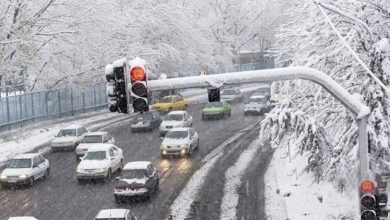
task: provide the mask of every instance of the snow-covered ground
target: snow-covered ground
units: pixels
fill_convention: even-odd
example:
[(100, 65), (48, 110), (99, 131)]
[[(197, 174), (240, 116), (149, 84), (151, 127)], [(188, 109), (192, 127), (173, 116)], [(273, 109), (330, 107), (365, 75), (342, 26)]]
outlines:
[[(307, 159), (305, 157), (296, 155), (292, 153), (289, 159), (287, 147), (280, 147), (275, 150), (273, 157), (264, 179), (265, 183), (266, 211), (268, 220), (278, 220), (282, 219), (297, 220), (309, 220), (350, 219), (359, 219), (358, 193), (356, 189), (349, 192), (341, 193), (330, 183), (325, 181), (318, 184), (314, 182), (311, 174), (304, 171)], [(296, 152), (293, 148), (289, 151)]]

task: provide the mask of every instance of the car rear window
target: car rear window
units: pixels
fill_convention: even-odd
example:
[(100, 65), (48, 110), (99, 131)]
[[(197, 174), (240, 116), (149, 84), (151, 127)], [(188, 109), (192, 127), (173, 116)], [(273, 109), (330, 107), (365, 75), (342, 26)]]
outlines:
[(163, 119), (166, 121), (183, 121), (183, 115), (181, 114), (169, 114)]
[(59, 137), (72, 136), (76, 136), (76, 129), (62, 129), (58, 134), (57, 136)]
[(123, 170), (121, 175), (123, 179), (143, 179), (148, 176), (148, 171), (143, 169), (134, 169), (130, 170)]
[(86, 136), (85, 136), (82, 142), (83, 143), (102, 143), (102, 136), (100, 135), (88, 135)]

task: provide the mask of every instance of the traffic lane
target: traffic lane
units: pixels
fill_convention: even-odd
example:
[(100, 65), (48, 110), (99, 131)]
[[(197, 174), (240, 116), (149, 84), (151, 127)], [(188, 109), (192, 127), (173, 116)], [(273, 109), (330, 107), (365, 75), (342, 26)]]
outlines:
[(242, 181), (242, 186), (238, 191), (239, 197), (237, 211), (237, 215), (238, 219), (245, 220), (253, 220), (251, 219), (265, 220), (267, 219), (265, 211), (265, 193), (264, 176), (267, 169), (272, 158), (273, 152), (274, 152), (269, 143), (264, 145), (257, 155), (254, 157), (245, 173), (244, 177)]
[[(153, 199), (149, 202), (144, 202), (137, 204), (116, 204), (113, 199), (112, 192), (114, 181), (107, 184), (101, 183), (95, 183), (83, 185), (78, 185), (75, 175), (75, 171), (77, 163), (73, 152), (63, 153), (56, 153), (48, 155), (48, 158), (51, 162), (51, 174), (49, 179), (37, 183), (37, 185), (31, 188), (24, 188), (13, 190), (0, 190), (0, 196), (3, 205), (0, 208), (0, 215), (5, 218), (17, 215), (30, 215), (38, 217), (40, 219), (76, 219), (92, 219), (100, 209), (104, 208), (123, 207), (133, 207), (137, 215), (146, 217), (141, 219), (159, 219), (167, 213), (170, 204), (195, 170), (198, 167), (194, 165), (194, 161), (199, 161), (207, 152), (215, 147), (222, 141), (231, 135), (228, 128), (232, 127), (240, 121), (240, 112), (234, 110), (233, 115), (237, 114), (238, 118), (234, 117), (228, 120), (213, 121), (213, 126), (208, 125), (202, 126), (201, 124), (210, 123), (200, 121), (200, 112), (198, 115), (194, 114), (195, 126), (199, 133), (202, 141), (200, 153), (191, 159), (180, 159), (166, 160), (164, 169), (164, 161), (160, 159), (159, 152), (159, 148), (161, 141), (157, 130), (151, 133), (140, 133), (130, 134), (129, 124), (127, 124), (107, 129), (116, 137), (117, 145), (124, 150), (125, 162), (137, 160), (151, 160), (161, 170), (166, 169), (161, 174), (161, 189)], [(244, 127), (246, 123), (238, 123)], [(204, 140), (207, 144), (203, 144)]]
[[(195, 109), (188, 110), (195, 120), (193, 126), (199, 134), (200, 140), (199, 150), (195, 151), (191, 158), (179, 158), (161, 159), (159, 155), (159, 147), (156, 151), (157, 157), (153, 162), (161, 174), (160, 189), (155, 196), (150, 202), (136, 203), (132, 203), (122, 206), (125, 207), (130, 207), (140, 219), (162, 219), (168, 215), (170, 206), (174, 200), (184, 187), (194, 172), (202, 166), (201, 160), (209, 153), (238, 131), (248, 126), (261, 120), (261, 117), (243, 117), (243, 104), (235, 104), (233, 106), (232, 117), (220, 120), (204, 121), (201, 120), (201, 114), (199, 110), (203, 107), (198, 105)], [(146, 210), (154, 210), (152, 211), (144, 211)]]
[(254, 139), (258, 137), (259, 127), (257, 126), (252, 130), (248, 131), (230, 145), (219, 160), (216, 163), (207, 176), (203, 186), (199, 193), (198, 197), (193, 203), (186, 219), (191, 220), (215, 219), (219, 219), (220, 213), (221, 201), (224, 193), (225, 179), (225, 174), (228, 169), (235, 164), (237, 160), (241, 155), (242, 152), (247, 149), (250, 144)]

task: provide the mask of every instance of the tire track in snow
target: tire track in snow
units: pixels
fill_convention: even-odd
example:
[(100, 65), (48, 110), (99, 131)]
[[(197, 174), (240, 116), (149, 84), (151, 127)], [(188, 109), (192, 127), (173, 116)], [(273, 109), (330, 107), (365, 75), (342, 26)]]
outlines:
[(220, 209), (220, 220), (230, 220), (237, 219), (237, 210), (239, 198), (238, 190), (242, 183), (242, 180), (248, 167), (258, 151), (262, 148), (263, 145), (259, 138), (251, 143), (248, 149), (244, 150), (243, 152), (233, 166), (228, 169), (225, 173), (225, 179), (224, 194), (222, 198), (222, 201)]
[[(211, 170), (219, 159), (224, 153), (224, 149), (230, 144), (245, 134), (245, 132), (254, 128), (259, 123), (256, 123), (238, 132), (220, 145), (210, 153), (202, 160), (205, 164), (197, 171), (193, 174), (191, 178), (170, 207), (171, 213), (174, 217), (174, 219), (185, 219), (188, 215), (191, 209), (191, 205), (196, 199), (199, 191), (202, 187), (210, 170)], [(228, 150), (233, 150), (238, 146), (235, 146)]]

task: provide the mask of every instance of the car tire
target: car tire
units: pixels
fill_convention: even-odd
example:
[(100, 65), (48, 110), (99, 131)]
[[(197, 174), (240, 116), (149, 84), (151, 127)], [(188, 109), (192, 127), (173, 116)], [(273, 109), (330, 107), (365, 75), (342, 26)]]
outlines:
[(48, 179), (49, 177), (50, 172), (50, 168), (46, 169), (44, 176), (44, 179)]
[(34, 177), (31, 177), (28, 182), (28, 184), (31, 188), (34, 184)]
[(86, 182), (82, 179), (77, 179), (78, 183), (80, 184), (84, 184)]
[(109, 169), (107, 174), (106, 179), (108, 181), (110, 181), (112, 177), (112, 173), (111, 169)]
[(123, 169), (123, 160), (121, 160), (120, 165), (118, 169), (118, 171), (122, 171)]

